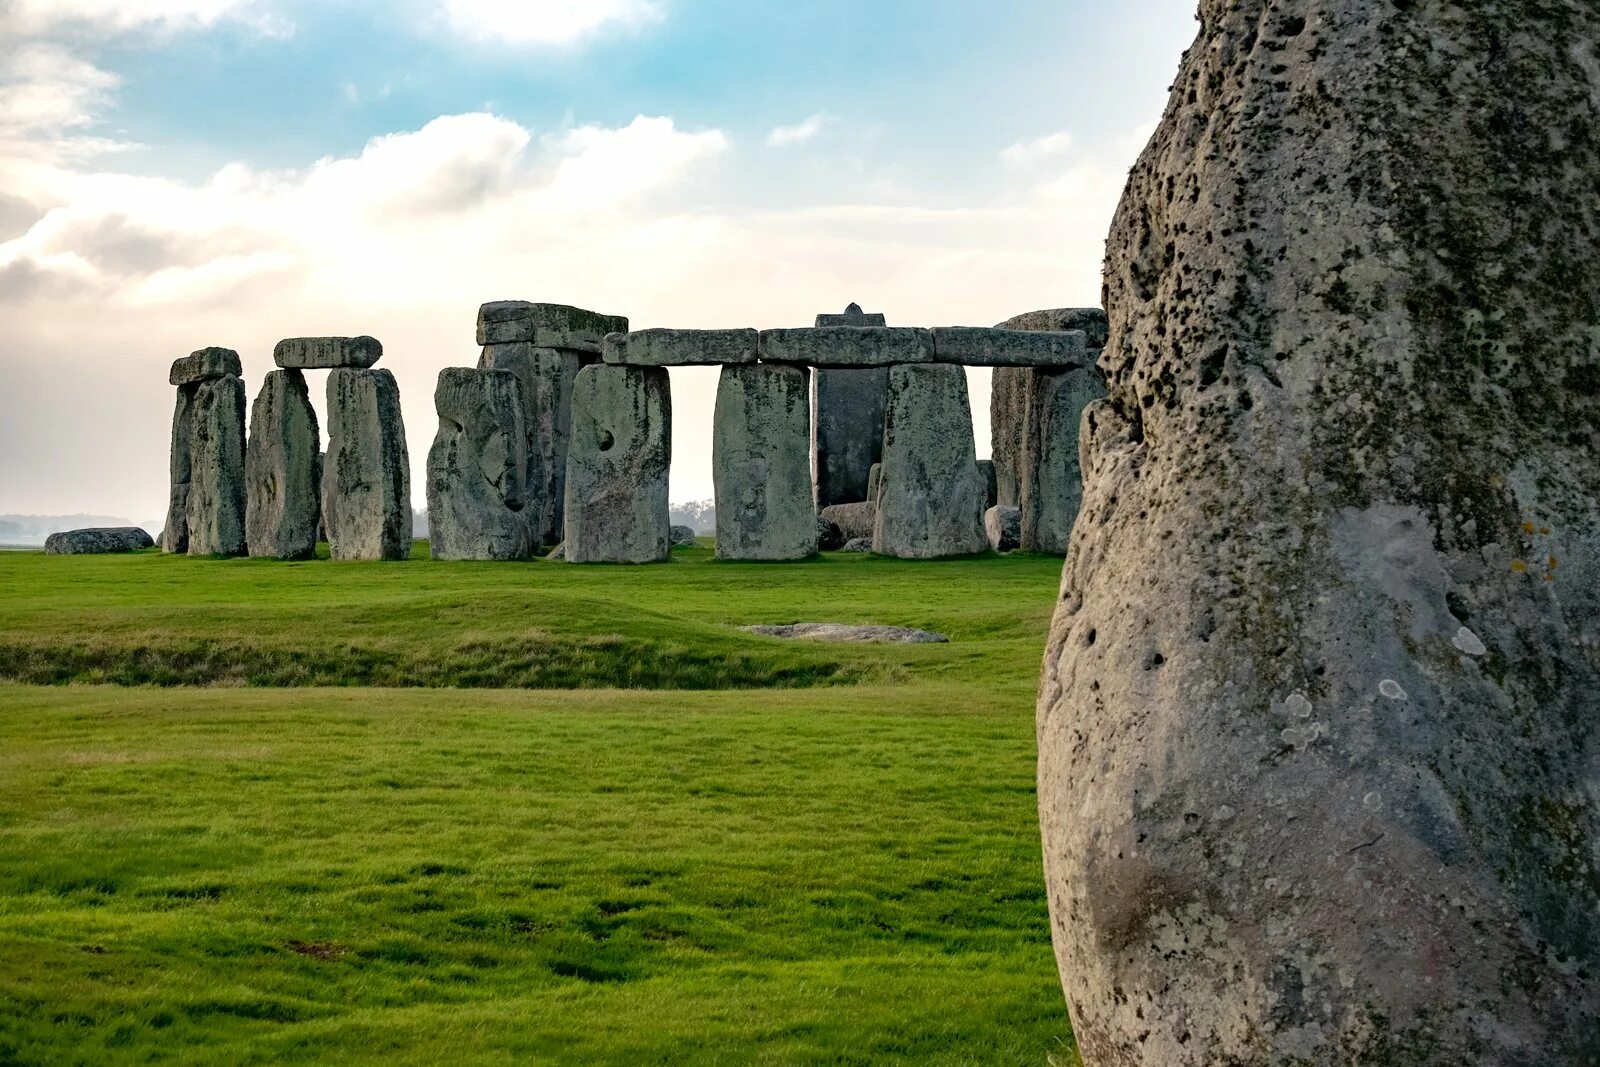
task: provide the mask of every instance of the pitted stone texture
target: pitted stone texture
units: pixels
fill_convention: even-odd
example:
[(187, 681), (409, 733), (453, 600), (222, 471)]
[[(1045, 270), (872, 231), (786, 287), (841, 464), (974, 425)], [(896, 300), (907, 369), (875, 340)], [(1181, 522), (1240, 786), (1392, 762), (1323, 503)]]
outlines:
[(564, 494), (568, 446), (571, 429), (571, 405), (573, 389), (578, 372), (596, 358), (565, 350), (545, 348), (526, 343), (487, 345), (482, 351), (478, 368), (512, 372), (518, 379), (524, 401), (524, 421), (529, 437), (526, 512), (541, 544), (559, 543), (564, 537)]
[(812, 402), (812, 474), (818, 508), (867, 500), (869, 471), (881, 458), (888, 388), (888, 368), (818, 369), (811, 372)]
[(754, 363), (758, 360), (759, 334), (755, 329), (692, 330), (652, 329), (625, 333), (614, 333), (604, 338), (603, 357), (606, 363), (640, 366), (707, 366)]
[(531, 521), (526, 509), (529, 437), (525, 422), (525, 407), (518, 376), (508, 371), (446, 367), (439, 375), (434, 400), (440, 424), (428, 457), (426, 494), (428, 505), (430, 552), (433, 559), (499, 561), (532, 558), (536, 525), (542, 521), (542, 513), (535, 511)]
[(819, 515), (837, 527), (842, 535), (844, 542), (864, 537), (869, 539), (873, 536), (875, 524), (875, 505), (869, 501), (834, 505), (820, 510)]
[(1056, 369), (1067, 369), (1083, 366), (1090, 362), (1085, 336), (1082, 332), (1040, 332), (969, 327), (943, 327), (932, 330), (935, 361), (970, 366), (1046, 367)]
[(1106, 395), (1097, 368), (1087, 367), (1065, 372), (1031, 370), (1026, 391), (1027, 406), (1021, 464), (1021, 549), (1065, 556), (1082, 499), (1082, 475), (1079, 453), (1079, 429), (1085, 407)]
[(566, 483), (566, 560), (571, 563), (611, 562), (628, 563), (662, 562), (670, 557), (668, 486), (671, 455), (671, 401), (667, 370), (595, 364), (578, 373), (572, 404), (573, 417)]
[(697, 543), (697, 537), (695, 531), (690, 527), (682, 525), (672, 525), (669, 529), (669, 538), (673, 547), (694, 547)]
[(412, 547), (413, 517), (410, 496), (410, 468), (398, 386), (388, 370), (336, 369), (329, 373), (327, 385), (328, 445), (323, 482), (323, 515), (333, 560), (399, 560), (408, 558)]
[(883, 327), (887, 325), (885, 314), (877, 313), (864, 313), (859, 304), (851, 303), (842, 314), (819, 314), (815, 319), (814, 325), (819, 328), (844, 326), (855, 327)]
[(881, 480), (881, 462), (874, 462), (869, 469), (865, 501), (875, 504)]
[(216, 347), (209, 347), (194, 352), (188, 356), (174, 361), (169, 372), (169, 383), (174, 386), (184, 386), (225, 377), (241, 377), (243, 372), (240, 357), (235, 350)]
[(993, 460), (978, 460), (978, 466), (980, 477), (985, 487), (985, 508), (994, 507), (998, 502), (998, 490), (996, 468)]
[(819, 551), (835, 551), (842, 548), (846, 540), (838, 526), (819, 514), (817, 526), (817, 547)]
[(1199, 37), (1176, 79), (1168, 112), (1134, 171), (1107, 243), (1108, 400), (1091, 405), (1084, 419), (1086, 488), (1045, 661), (1039, 708), (1040, 804), (1052, 928), (1077, 1037), (1086, 1065), (1572, 1064), (1600, 1062), (1600, 777), (1600, 472), (1594, 440), (1600, 421), (1600, 197), (1600, 6), (1585, 0), (1447, 2), (1201, 0)]
[(117, 528), (92, 528), (53, 533), (45, 541), (44, 552), (48, 555), (106, 554), (130, 552), (153, 548), (156, 543), (145, 530), (135, 527)]
[(187, 505), (192, 473), (190, 450), (193, 431), (193, 408), (197, 385), (187, 385), (178, 387), (171, 427), (169, 453), (169, 506), (161, 538), (161, 547), (165, 554), (186, 553), (188, 545), (188, 524)]
[(279, 368), (298, 369), (371, 368), (381, 358), (383, 351), (381, 343), (375, 338), (363, 335), (355, 337), (305, 337), (280, 340), (275, 347), (274, 359)]
[(627, 317), (605, 315), (565, 305), (516, 301), (498, 301), (483, 304), (480, 308), (477, 331), (477, 344), (482, 345), (526, 343), (541, 347), (599, 354), (607, 334), (628, 332)]
[(893, 367), (890, 371), (888, 412), (885, 426), (881, 481), (875, 517), (874, 551), (882, 555), (922, 559), (977, 554), (988, 547), (983, 528), (985, 488), (977, 467), (965, 370), (957, 365), (937, 364)]
[(810, 416), (807, 373), (803, 368), (774, 365), (724, 366), (716, 399), (713, 436), (713, 469), (716, 500), (716, 556), (724, 560), (783, 561), (810, 558), (817, 550), (817, 519), (810, 474), (809, 437)]
[(873, 550), (873, 542), (871, 538), (856, 538), (848, 540), (842, 547), (841, 551), (848, 553), (858, 553), (862, 554), (869, 553)]
[(250, 556), (283, 559), (308, 559), (315, 554), (321, 518), (321, 463), (319, 426), (303, 374), (297, 370), (277, 370), (268, 373), (252, 407), (246, 459), (247, 506), (245, 523)]
[(1090, 352), (1097, 353), (1106, 346), (1109, 330), (1107, 313), (1102, 308), (1064, 308), (1027, 312), (997, 325), (998, 330), (1064, 332), (1081, 331), (1085, 334), (1086, 344)]
[(825, 327), (821, 328), (778, 329), (766, 330), (760, 333), (760, 355), (763, 362), (800, 364), (825, 368), (871, 368), (910, 363), (928, 363), (934, 360), (934, 345), (931, 331), (919, 328), (899, 327)]
[(245, 387), (241, 378), (230, 376), (203, 381), (195, 389), (190, 441), (191, 480), (187, 497), (188, 555), (244, 556), (247, 546), (245, 523), (246, 498), (244, 461), (245, 443)]
[(996, 505), (1019, 506), (1021, 497), (1021, 462), (1028, 404), (1028, 388), (1031, 372), (1023, 368), (1000, 367), (993, 372), (990, 403), (991, 453), (996, 475)]
[(989, 508), (985, 514), (985, 529), (989, 545), (995, 552), (1006, 553), (1014, 551), (1020, 547), (1021, 510), (1015, 506), (997, 505)]

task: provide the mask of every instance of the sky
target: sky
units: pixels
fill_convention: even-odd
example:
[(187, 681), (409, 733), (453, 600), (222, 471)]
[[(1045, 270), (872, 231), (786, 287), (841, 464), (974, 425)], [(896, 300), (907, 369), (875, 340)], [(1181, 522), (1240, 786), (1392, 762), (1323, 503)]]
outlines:
[[(0, 0), (0, 514), (103, 513), (145, 522), (165, 514), (172, 360), (212, 344), (239, 350), (252, 396), (282, 336), (374, 334), (401, 388), (417, 506), (422, 507), (425, 459), (437, 426), (431, 395), (440, 368), (473, 365), (477, 305), (502, 298), (563, 303), (630, 317), (633, 327), (800, 327), (855, 300), (895, 325), (990, 325), (1031, 309), (1098, 304), (1104, 239), (1128, 170), (1155, 127), (1182, 50), (1194, 39), (1194, 0), (292, 0)], [(673, 501), (709, 498), (714, 370), (674, 370)], [(978, 455), (988, 455), (987, 373), (970, 374)]]

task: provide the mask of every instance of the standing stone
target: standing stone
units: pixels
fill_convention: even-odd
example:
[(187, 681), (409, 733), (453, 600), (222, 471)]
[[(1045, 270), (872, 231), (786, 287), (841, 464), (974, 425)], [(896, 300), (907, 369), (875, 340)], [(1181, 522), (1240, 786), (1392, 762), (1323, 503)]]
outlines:
[(991, 460), (978, 460), (979, 473), (985, 487), (985, 493), (986, 509), (996, 506), (998, 493), (996, 469), (995, 463)]
[(401, 560), (409, 557), (412, 544), (413, 516), (410, 504), (410, 470), (398, 386), (388, 370), (343, 368), (330, 371), (327, 385), (328, 443), (323, 480), (323, 511), (331, 558), (338, 560)]
[[(1025, 367), (997, 367), (993, 372), (990, 408), (991, 436), (991, 453), (995, 467), (996, 485), (995, 504), (1020, 507), (1022, 496), (1021, 464), (1031, 382), (1036, 380), (1035, 371)], [(1086, 335), (1089, 363), (1095, 363), (1106, 342), (1108, 326), (1106, 313), (1101, 308), (1065, 308), (1025, 313), (999, 324), (998, 329), (1024, 331), (1062, 332), (1081, 331)]]
[(562, 540), (564, 524), (564, 494), (571, 421), (572, 391), (579, 371), (598, 357), (572, 351), (540, 347), (526, 341), (484, 346), (479, 363), (480, 369), (509, 371), (518, 377), (523, 400), (524, 422), (529, 438), (526, 484), (528, 520), (541, 544), (552, 544)]
[(988, 547), (983, 522), (986, 491), (977, 467), (966, 376), (963, 367), (945, 364), (916, 364), (891, 368), (880, 485), (875, 515), (874, 551), (882, 555), (921, 559), (976, 554)]
[(440, 372), (434, 400), (440, 423), (428, 460), (426, 489), (431, 557), (443, 560), (510, 560), (531, 558), (536, 531), (525, 512), (528, 436), (524, 420), (524, 404), (518, 377), (507, 371), (448, 368)]
[(572, 403), (572, 425), (565, 491), (565, 559), (572, 563), (603, 562), (646, 563), (670, 559), (668, 484), (671, 454), (671, 403), (668, 373), (665, 369), (593, 364), (578, 373)]
[(809, 558), (817, 552), (817, 516), (810, 477), (809, 434), (810, 410), (805, 369), (782, 365), (746, 364), (722, 367), (714, 417), (713, 468), (716, 499), (716, 556), (728, 560), (783, 561)]
[(1054, 943), (1086, 1065), (1450, 1064), (1569, 1065), (1600, 1063), (1600, 354), (1600, 7), (1586, 0), (1439, 2), (1201, 0), (1199, 41), (1186, 55), (1166, 116), (1133, 172), (1107, 244), (1108, 396), (1085, 414), (1085, 496), (1047, 650), (1038, 710), (1040, 804)]
[(1063, 372), (1032, 370), (1026, 391), (1027, 407), (1022, 450), (1019, 459), (1021, 478), (1019, 506), (1021, 517), (1020, 545), (1026, 551), (1065, 556), (1082, 499), (1082, 476), (1079, 454), (1079, 429), (1085, 407), (1106, 394), (1096, 368), (1088, 367)]
[(169, 506), (161, 538), (162, 552), (170, 554), (186, 553), (189, 539), (188, 524), (188, 499), (192, 474), (190, 449), (193, 432), (193, 409), (198, 385), (185, 385), (178, 387), (171, 427), (169, 461), (170, 484), (169, 493)]
[[(871, 467), (881, 459), (884, 422), (887, 400), (888, 369), (882, 366), (862, 369), (813, 369), (812, 373), (812, 475), (818, 508), (867, 500), (866, 481)], [(887, 323), (883, 314), (865, 314), (858, 304), (851, 303), (842, 315), (817, 315), (815, 327), (885, 328)]]
[(252, 408), (246, 460), (247, 503), (246, 525), (249, 554), (254, 557), (298, 560), (314, 557), (321, 516), (320, 430), (303, 374), (297, 370), (276, 370), (268, 373)]
[(245, 447), (245, 387), (241, 378), (232, 375), (202, 381), (195, 389), (189, 448), (191, 478), (187, 498), (188, 554), (194, 556), (243, 556), (247, 548), (245, 521), (246, 500), (244, 459)]
[(869, 470), (865, 502), (871, 503), (875, 505), (881, 480), (881, 462), (872, 464)]

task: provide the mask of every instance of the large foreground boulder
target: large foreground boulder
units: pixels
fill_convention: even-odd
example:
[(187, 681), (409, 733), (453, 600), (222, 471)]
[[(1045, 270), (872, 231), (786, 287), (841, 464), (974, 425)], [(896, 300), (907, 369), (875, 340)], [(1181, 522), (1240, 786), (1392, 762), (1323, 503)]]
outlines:
[(810, 412), (807, 375), (803, 368), (781, 365), (745, 364), (723, 366), (716, 400), (713, 439), (713, 469), (716, 498), (716, 555), (720, 560), (787, 561), (809, 558), (818, 551), (817, 514), (812, 491), (809, 443)]
[(570, 563), (612, 562), (645, 563), (667, 561), (671, 552), (668, 492), (671, 452), (671, 402), (667, 370), (604, 364), (586, 367), (578, 374), (573, 399), (573, 417), (566, 483), (565, 516), (565, 559)]
[(397, 383), (388, 370), (339, 368), (329, 372), (327, 386), (328, 442), (323, 479), (323, 515), (333, 560), (396, 560), (408, 558), (412, 547), (413, 515), (410, 504), (410, 467)]
[[(525, 511), (528, 442), (521, 389), (517, 376), (506, 371), (446, 367), (439, 375), (434, 401), (440, 424), (428, 457), (426, 490), (431, 558), (443, 560), (514, 560), (532, 557), (536, 532)], [(535, 524), (543, 517), (535, 513)]]
[(254, 557), (297, 560), (311, 558), (315, 553), (321, 517), (321, 463), (319, 426), (303, 373), (298, 370), (276, 370), (268, 373), (252, 407), (249, 439), (246, 455), (247, 508), (246, 521), (249, 554)]
[(44, 548), (46, 555), (104, 554), (122, 553), (154, 548), (155, 542), (145, 530), (135, 527), (118, 528), (91, 528), (53, 533), (47, 537)]
[(1078, 1042), (1088, 1065), (1569, 1064), (1600, 1063), (1600, 219), (1600, 7), (1588, 1), (1201, 0), (1200, 39), (1185, 59), (1165, 118), (1134, 171), (1107, 244), (1108, 396), (1085, 414), (1085, 493), (1048, 648), (1039, 705), (1040, 803), (1054, 938)]
[(983, 523), (987, 492), (977, 465), (966, 376), (963, 367), (946, 364), (913, 364), (891, 368), (880, 480), (874, 518), (874, 551), (883, 555), (920, 559), (967, 555), (984, 551), (987, 546)]
[(195, 388), (189, 439), (190, 484), (187, 493), (187, 552), (191, 555), (236, 556), (246, 553), (245, 417), (246, 397), (243, 379), (231, 375), (201, 381)]

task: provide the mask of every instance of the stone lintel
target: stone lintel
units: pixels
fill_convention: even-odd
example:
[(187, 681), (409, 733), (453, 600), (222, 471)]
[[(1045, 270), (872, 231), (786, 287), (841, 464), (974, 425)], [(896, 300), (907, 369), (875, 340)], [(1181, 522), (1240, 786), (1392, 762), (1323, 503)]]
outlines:
[(604, 361), (609, 364), (659, 367), (682, 366), (707, 366), (756, 363), (759, 355), (759, 332), (753, 329), (690, 330), (674, 329), (651, 329), (640, 331), (608, 334), (603, 345)]
[(174, 386), (189, 385), (230, 376), (242, 377), (242, 361), (235, 350), (217, 347), (208, 347), (194, 352), (188, 356), (174, 361), (169, 372), (169, 383)]
[(919, 328), (897, 327), (860, 327), (838, 326), (831, 327), (765, 330), (760, 333), (761, 358), (764, 362), (800, 364), (828, 368), (861, 368), (935, 362), (932, 331)]
[(529, 343), (542, 347), (599, 354), (607, 334), (628, 331), (628, 319), (623, 316), (610, 316), (565, 305), (516, 301), (498, 301), (483, 304), (480, 308), (477, 326), (477, 344), (482, 345), (513, 343)]
[(1091, 362), (1085, 333), (1081, 331), (1049, 332), (963, 327), (942, 327), (932, 330), (936, 362), (969, 366), (1060, 368), (1067, 369), (1087, 365)]
[(382, 344), (375, 338), (363, 335), (355, 337), (299, 337), (280, 340), (275, 347), (274, 358), (277, 367), (296, 370), (350, 368), (367, 369), (376, 364), (383, 354)]

